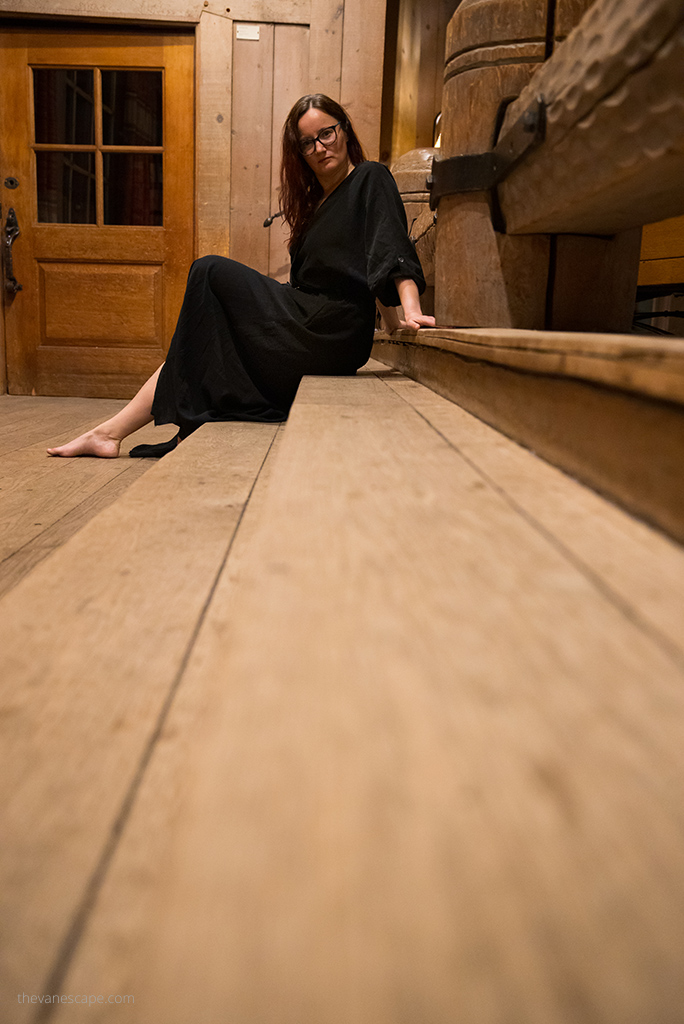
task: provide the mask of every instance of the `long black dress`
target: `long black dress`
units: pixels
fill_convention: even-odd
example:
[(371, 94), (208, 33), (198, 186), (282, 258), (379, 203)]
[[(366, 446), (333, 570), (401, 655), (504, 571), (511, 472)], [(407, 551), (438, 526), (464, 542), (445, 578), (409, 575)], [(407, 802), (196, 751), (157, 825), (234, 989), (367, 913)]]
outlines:
[(303, 375), (351, 375), (367, 361), (371, 350), (375, 320), (375, 297), (388, 306), (400, 304), (394, 279), (402, 277), (414, 279), (422, 293), (425, 284), (420, 264), (407, 233), (405, 211), (394, 180), (385, 166), (368, 160), (355, 168), (319, 207), (291, 256), (291, 283), (281, 284), (235, 261), (216, 256), (203, 257), (192, 265), (178, 323), (156, 390), (152, 411), (156, 424), (175, 423), (183, 438), (205, 422), (232, 420), (279, 421), (285, 419)]

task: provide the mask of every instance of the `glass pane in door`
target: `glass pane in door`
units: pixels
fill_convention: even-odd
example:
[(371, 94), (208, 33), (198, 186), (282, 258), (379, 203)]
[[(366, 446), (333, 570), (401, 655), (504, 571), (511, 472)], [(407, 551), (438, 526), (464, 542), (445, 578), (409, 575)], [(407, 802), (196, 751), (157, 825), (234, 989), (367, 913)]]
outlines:
[(38, 212), (38, 222), (72, 224), (96, 224), (96, 214), (95, 154), (90, 152), (37, 151), (36, 156)]
[(162, 153), (103, 153), (104, 175), (104, 224), (163, 226), (162, 191)]
[(94, 102), (93, 71), (88, 69), (33, 68), (35, 127), (35, 142), (65, 145), (92, 145), (94, 141)]
[(162, 126), (162, 71), (130, 69), (124, 70), (102, 70), (103, 144), (107, 146), (161, 146), (163, 137)]

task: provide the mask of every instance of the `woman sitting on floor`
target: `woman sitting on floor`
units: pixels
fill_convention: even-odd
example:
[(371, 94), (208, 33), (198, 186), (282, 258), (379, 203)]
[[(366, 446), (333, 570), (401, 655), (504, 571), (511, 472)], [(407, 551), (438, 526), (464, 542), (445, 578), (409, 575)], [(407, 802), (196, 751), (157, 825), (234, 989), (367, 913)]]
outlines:
[[(367, 160), (344, 108), (330, 98), (319, 94), (303, 96), (291, 110), (284, 125), (281, 176), (281, 207), (290, 229), (291, 283), (281, 284), (235, 261), (217, 256), (202, 257), (192, 265), (178, 322), (166, 360), (127, 405), (113, 417), (65, 445), (48, 449), (49, 455), (118, 457), (121, 440), (151, 421), (178, 425), (179, 434), (165, 445), (141, 445), (130, 454), (150, 457), (164, 454), (204, 422), (229, 420), (278, 421), (285, 420), (303, 375), (351, 375), (370, 358), (377, 299), (387, 330), (434, 326), (434, 318), (422, 315), (419, 296), (425, 285), (418, 257), (407, 233), (405, 212), (394, 180), (386, 166)], [(402, 305), (405, 319), (400, 321), (395, 307)]]

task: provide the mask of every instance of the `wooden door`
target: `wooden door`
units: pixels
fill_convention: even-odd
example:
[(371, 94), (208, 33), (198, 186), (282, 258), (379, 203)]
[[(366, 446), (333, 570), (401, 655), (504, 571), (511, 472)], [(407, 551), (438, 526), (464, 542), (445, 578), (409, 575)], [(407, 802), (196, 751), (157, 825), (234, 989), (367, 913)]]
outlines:
[(13, 271), (23, 289), (5, 301), (9, 393), (128, 398), (162, 361), (171, 338), (193, 252), (194, 162), (194, 39), (188, 34), (142, 35), (134, 32), (8, 30), (0, 33), (3, 69), (0, 79), (0, 180), (4, 222), (10, 208), (14, 210), (20, 233), (13, 244)]

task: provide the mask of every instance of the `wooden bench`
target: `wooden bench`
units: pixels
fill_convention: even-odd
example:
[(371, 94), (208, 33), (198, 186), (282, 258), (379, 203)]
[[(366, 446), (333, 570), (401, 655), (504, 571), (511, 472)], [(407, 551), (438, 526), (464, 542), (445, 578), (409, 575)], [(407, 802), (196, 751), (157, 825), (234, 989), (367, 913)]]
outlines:
[[(3, 785), (1, 872), (5, 923), (3, 1002), (9, 1021), (268, 1022), (275, 1024), (396, 1024), (400, 1021), (550, 1024), (628, 1024), (679, 1019), (684, 991), (680, 952), (684, 939), (682, 809), (684, 690), (684, 551), (426, 387), (374, 363), (355, 378), (306, 378), (285, 427), (228, 423), (203, 428), (21, 581), (0, 605), (0, 677), (5, 694), (0, 768)], [(134, 995), (135, 1005), (26, 1004), (16, 994)]]

